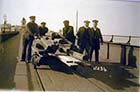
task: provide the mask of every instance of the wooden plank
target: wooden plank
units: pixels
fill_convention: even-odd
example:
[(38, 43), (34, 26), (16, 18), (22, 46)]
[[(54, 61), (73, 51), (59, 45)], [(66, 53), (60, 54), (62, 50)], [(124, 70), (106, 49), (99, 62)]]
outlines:
[(57, 57), (64, 63), (68, 66), (70, 67), (73, 66), (77, 66), (78, 65), (77, 62), (81, 62), (81, 61), (75, 58), (70, 56), (58, 55)]
[(94, 84), (93, 84), (89, 81), (87, 79), (75, 74), (68, 74), (63, 72), (50, 70), (48, 67), (49, 66), (41, 66), (39, 70), (38, 68), (38, 71), (44, 86), (47, 92), (48, 91), (82, 91), (87, 92), (91, 91), (98, 92), (105, 92), (99, 88)]

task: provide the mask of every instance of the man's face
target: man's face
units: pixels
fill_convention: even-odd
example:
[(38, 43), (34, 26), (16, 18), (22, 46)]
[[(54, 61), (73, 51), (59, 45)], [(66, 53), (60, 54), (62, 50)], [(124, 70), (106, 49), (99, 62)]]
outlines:
[(89, 27), (89, 23), (85, 23), (85, 26), (88, 27)]
[(45, 27), (47, 25), (45, 24), (41, 24), (41, 27)]
[(97, 22), (93, 22), (93, 26), (96, 27), (97, 27), (98, 23)]
[(35, 18), (30, 18), (31, 23), (32, 22), (35, 22)]
[(68, 21), (67, 23), (66, 21), (64, 24), (65, 27), (68, 27), (69, 25)]

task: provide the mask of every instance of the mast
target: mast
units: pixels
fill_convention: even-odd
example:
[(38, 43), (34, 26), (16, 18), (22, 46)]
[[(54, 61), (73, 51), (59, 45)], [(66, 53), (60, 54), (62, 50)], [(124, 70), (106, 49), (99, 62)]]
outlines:
[(78, 32), (78, 9), (76, 12), (76, 32)]

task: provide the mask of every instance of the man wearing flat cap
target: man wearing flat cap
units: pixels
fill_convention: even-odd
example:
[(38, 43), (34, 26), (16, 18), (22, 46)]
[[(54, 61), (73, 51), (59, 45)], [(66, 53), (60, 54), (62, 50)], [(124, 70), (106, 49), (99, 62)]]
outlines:
[(95, 63), (97, 63), (98, 65), (99, 61), (99, 55), (100, 43), (103, 43), (103, 40), (102, 35), (100, 30), (97, 26), (98, 24), (98, 20), (94, 20), (92, 21), (93, 23), (93, 27), (91, 29), (91, 34), (90, 32), (91, 37), (90, 35), (91, 39), (91, 44), (90, 57), (90, 61), (92, 60), (92, 56), (94, 49), (95, 51)]
[(75, 42), (74, 30), (72, 26), (69, 25), (69, 21), (68, 20), (64, 20), (66, 21), (63, 21), (64, 25), (63, 31), (63, 35), (66, 39), (74, 44)]
[(77, 31), (78, 42), (79, 43), (77, 43), (80, 49), (80, 52), (83, 53), (85, 49), (86, 52), (86, 54), (85, 57), (86, 55), (89, 59), (89, 54), (90, 40), (90, 33), (89, 33), (91, 29), (90, 29), (89, 25), (90, 21), (86, 20), (84, 22), (85, 25), (79, 28), (78, 33)]
[[(27, 23), (25, 32), (23, 36), (23, 47), (21, 61), (26, 61), (27, 59), (28, 63), (29, 63), (31, 59), (31, 49), (32, 43), (34, 39), (34, 36), (37, 35), (38, 35), (39, 30), (38, 26), (35, 22), (35, 16), (30, 16), (29, 19), (30, 17), (30, 22)], [(27, 56), (26, 54), (27, 52)]]
[(39, 28), (39, 35), (42, 36), (46, 36), (44, 35), (48, 32), (48, 28), (46, 26), (46, 22), (41, 22), (41, 26)]

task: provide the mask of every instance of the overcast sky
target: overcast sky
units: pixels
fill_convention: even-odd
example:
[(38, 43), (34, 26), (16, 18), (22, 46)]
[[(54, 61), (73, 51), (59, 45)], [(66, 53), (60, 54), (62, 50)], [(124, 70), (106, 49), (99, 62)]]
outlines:
[[(22, 17), (25, 17), (29, 22), (29, 16), (32, 15), (36, 15), (37, 19), (37, 23), (40, 24), (41, 21), (46, 21), (47, 25), (50, 30), (58, 31), (58, 30), (62, 29), (63, 25), (63, 20), (67, 19), (70, 20), (70, 24), (74, 26), (75, 28), (76, 12), (78, 9), (79, 21), (78, 19), (79, 25), (77, 26), (82, 26), (84, 20), (89, 20), (98, 19), (99, 21), (99, 26), (101, 29), (103, 34), (126, 35), (140, 35), (140, 2), (132, 2), (129, 0), (80, 0), (0, 0), (0, 24), (4, 23), (3, 22), (3, 15), (6, 14), (8, 22), (12, 24), (20, 24)], [(92, 23), (89, 25), (92, 26)]]

